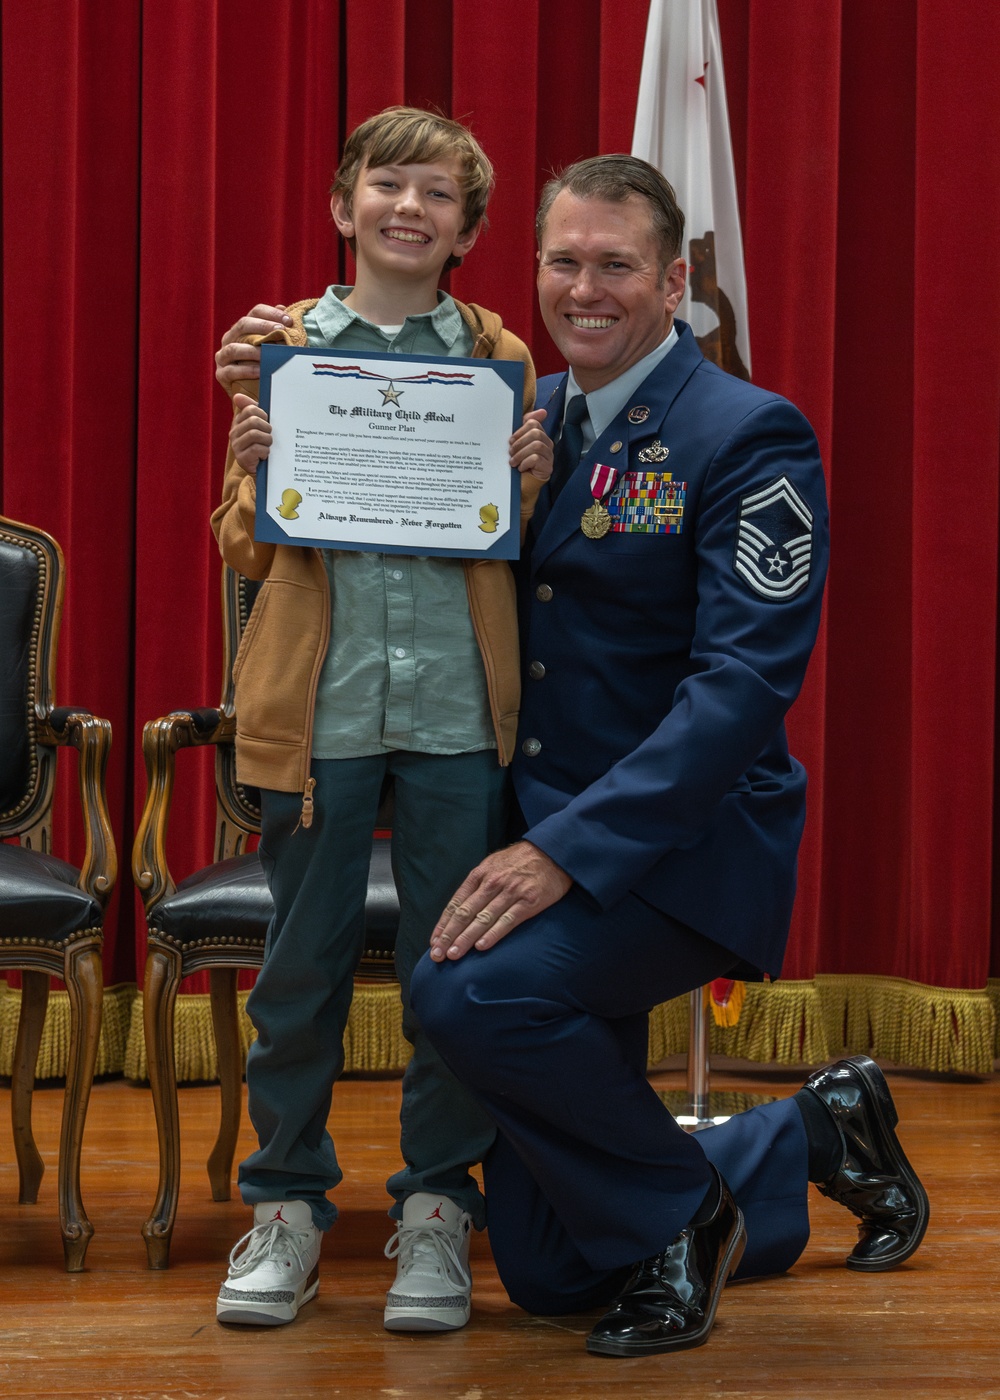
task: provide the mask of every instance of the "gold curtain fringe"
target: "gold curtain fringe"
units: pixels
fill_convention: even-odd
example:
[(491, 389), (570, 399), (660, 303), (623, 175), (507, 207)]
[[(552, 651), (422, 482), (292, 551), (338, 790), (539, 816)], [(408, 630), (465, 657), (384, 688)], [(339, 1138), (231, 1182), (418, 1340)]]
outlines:
[[(345, 1073), (401, 1073), (410, 1058), (411, 1051), (402, 1034), (401, 1007), (398, 987), (394, 982), (356, 983), (345, 1038)], [(178, 1082), (210, 1081), (217, 1078), (217, 1065), (209, 996), (205, 994), (183, 994), (178, 996), (175, 1008), (175, 1054)], [(130, 1081), (145, 1082), (148, 1076), (143, 1030), (142, 994), (135, 997), (124, 1059), (124, 1075)], [(244, 1058), (255, 1033), (245, 1009), (248, 992), (239, 992), (238, 1005), (241, 1046)]]
[(688, 998), (683, 996), (655, 1006), (649, 1015), (648, 1064), (654, 1065), (671, 1056), (686, 1053), (688, 1045), (690, 1018)]
[(782, 980), (775, 983), (749, 983), (743, 1009), (737, 1024), (731, 1027), (712, 1027), (711, 1052), (762, 1063), (792, 1064), (820, 1063), (829, 1058), (825, 1024), (816, 985), (811, 981)]
[(995, 1058), (1000, 1058), (1000, 978), (992, 978), (988, 980), (986, 990), (994, 1012), (994, 1039), (993, 1052)]
[(936, 987), (887, 976), (817, 975), (815, 982), (821, 1001), (832, 1055), (861, 1052), (905, 1066), (939, 1072), (988, 1074), (993, 1071), (997, 1017), (989, 989), (977, 990)]
[[(122, 1073), (133, 1003), (137, 994), (134, 984), (119, 984), (103, 989), (103, 1018), (95, 1072), (97, 1076)], [(68, 991), (51, 991), (49, 998), (36, 1071), (36, 1080), (65, 1078), (70, 1046), (70, 1008)], [(4, 980), (0, 985), (0, 1076), (10, 1077), (12, 1073), (21, 997), (20, 990), (10, 988)]]
[[(939, 1072), (990, 1074), (1000, 1049), (1000, 979), (993, 979), (985, 990), (941, 988), (892, 977), (818, 974), (814, 980), (748, 984), (745, 1004), (737, 1026), (726, 1028), (710, 1024), (710, 1053), (763, 1063), (819, 1064), (846, 1054), (866, 1053), (897, 1065)], [(686, 995), (654, 1008), (650, 1018), (649, 1061), (653, 1065), (670, 1056), (688, 1053), (689, 1003)]]
[[(866, 1053), (899, 1065), (939, 1072), (989, 1074), (1000, 1051), (1000, 979), (991, 979), (984, 991), (940, 988), (896, 978), (829, 974), (805, 981), (748, 984), (744, 1008), (736, 1027), (710, 1026), (711, 1053), (763, 1063), (818, 1064), (843, 1054)], [(345, 1039), (346, 1073), (401, 1073), (411, 1052), (402, 1035), (398, 986), (389, 982), (357, 985)], [(141, 1082), (147, 1078), (142, 1022), (142, 997), (130, 983), (105, 988), (96, 1074), (121, 1074)], [(176, 1043), (179, 1081), (214, 1080), (217, 1074), (209, 996), (185, 994), (176, 999)], [(64, 990), (51, 992), (36, 1073), (39, 1080), (64, 1078), (69, 1050), (69, 998)], [(681, 997), (653, 1008), (649, 1030), (649, 1064), (688, 1052), (689, 998)], [(0, 980), (0, 1076), (11, 1076), (21, 993)], [(239, 995), (241, 1039), (244, 1054), (254, 1034), (245, 1013), (246, 992)]]
[[(785, 1064), (820, 1063), (829, 1058), (824, 1018), (816, 983), (809, 981), (779, 981), (775, 983), (748, 983), (741, 1015), (736, 1025), (723, 1027), (710, 1022), (710, 1053), (759, 1062)], [(690, 1021), (689, 997), (682, 996), (654, 1008), (650, 1016), (649, 1063), (655, 1064), (670, 1056), (687, 1053)]]

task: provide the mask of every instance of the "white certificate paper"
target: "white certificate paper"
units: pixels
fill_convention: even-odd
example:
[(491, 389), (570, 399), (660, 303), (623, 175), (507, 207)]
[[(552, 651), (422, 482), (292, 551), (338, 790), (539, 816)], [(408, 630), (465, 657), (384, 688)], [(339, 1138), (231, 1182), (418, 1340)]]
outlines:
[(256, 539), (287, 544), (390, 553), (517, 558), (519, 550), (519, 476), (509, 465), (508, 438), (522, 418), (523, 368), (519, 362), (360, 353), (266, 344), (261, 346), (261, 404), (269, 414), (273, 440), (270, 455), (257, 472)]

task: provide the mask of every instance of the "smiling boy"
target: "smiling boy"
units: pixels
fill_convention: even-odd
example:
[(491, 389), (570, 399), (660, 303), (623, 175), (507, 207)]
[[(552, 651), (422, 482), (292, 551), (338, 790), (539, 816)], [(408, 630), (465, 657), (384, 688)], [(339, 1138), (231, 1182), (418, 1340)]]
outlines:
[[(212, 521), (225, 560), (243, 575), (265, 581), (235, 664), (238, 779), (261, 789), (261, 857), (275, 905), (265, 962), (247, 1007), (258, 1034), (247, 1061), (248, 1103), (260, 1146), (240, 1167), (241, 1196), (254, 1207), (254, 1225), (234, 1249), (216, 1307), (220, 1322), (256, 1325), (285, 1324), (317, 1293), (321, 1237), (337, 1215), (328, 1193), (343, 1177), (326, 1125), (334, 1083), (344, 1065), (343, 1038), (362, 941), (372, 830), (384, 782), (394, 781), (393, 866), (401, 905), (395, 956), (405, 1033), (414, 1050), (403, 1084), (400, 1132), (404, 1166), (388, 1182), (397, 1229), (385, 1252), (398, 1261), (383, 1320), (390, 1330), (451, 1330), (470, 1317), (469, 1231), (485, 1225), (485, 1203), (470, 1170), (494, 1141), (493, 1122), (456, 1082), (427, 1041), (409, 1006), (409, 979), (441, 908), (464, 872), (504, 841), (505, 772), (513, 747), (520, 695), (513, 580), (506, 563), (276, 546), (254, 540), (255, 473), (271, 442), (268, 419), (249, 393), (237, 393), (222, 503)], [(486, 155), (463, 126), (426, 112), (395, 106), (362, 124), (349, 138), (333, 185), (331, 214), (357, 259), (356, 283), (276, 312), (285, 327), (266, 339), (342, 350), (521, 360), (525, 368), (525, 408), (533, 404), (534, 374), (528, 351), (489, 310), (461, 304), (439, 290), (440, 275), (467, 255), (480, 232), (493, 177)], [(522, 473), (522, 526), (551, 468), (551, 447), (534, 413), (511, 438), (511, 466)]]

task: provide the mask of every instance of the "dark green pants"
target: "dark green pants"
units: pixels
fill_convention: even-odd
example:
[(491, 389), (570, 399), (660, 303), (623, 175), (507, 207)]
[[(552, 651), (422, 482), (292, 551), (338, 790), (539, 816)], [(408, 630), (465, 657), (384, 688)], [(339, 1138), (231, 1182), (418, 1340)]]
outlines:
[(301, 795), (264, 790), (260, 854), (275, 905), (263, 967), (247, 1006), (259, 1037), (249, 1051), (247, 1074), (250, 1114), (261, 1146), (241, 1166), (238, 1179), (245, 1203), (296, 1198), (310, 1201), (317, 1226), (326, 1230), (337, 1216), (327, 1193), (343, 1178), (327, 1126), (334, 1084), (344, 1065), (343, 1039), (363, 937), (365, 903), (373, 827), (384, 777), (391, 773), (396, 785), (391, 859), (401, 907), (395, 963), (402, 994), (404, 1032), (414, 1051), (403, 1080), (401, 1146), (404, 1167), (387, 1182), (397, 1217), (403, 1197), (420, 1190), (449, 1195), (483, 1228), (486, 1206), (468, 1167), (482, 1158), (494, 1139), (493, 1123), (450, 1073), (423, 1034), (410, 1007), (409, 980), (443, 906), (473, 866), (504, 842), (505, 774), (492, 751), (442, 756), (401, 752), (349, 760), (313, 760), (315, 816), (311, 828), (298, 827)]

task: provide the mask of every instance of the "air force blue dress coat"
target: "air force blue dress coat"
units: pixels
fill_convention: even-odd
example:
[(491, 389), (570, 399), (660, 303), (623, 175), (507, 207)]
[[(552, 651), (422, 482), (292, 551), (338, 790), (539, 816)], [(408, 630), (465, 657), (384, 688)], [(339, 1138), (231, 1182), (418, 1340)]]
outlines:
[[(522, 577), (525, 680), (514, 783), (530, 841), (548, 854), (605, 910), (629, 891), (728, 949), (760, 972), (779, 973), (794, 899), (796, 856), (805, 817), (806, 773), (788, 750), (783, 719), (800, 688), (818, 628), (827, 557), (827, 506), (818, 446), (810, 424), (790, 402), (730, 376), (705, 360), (688, 326), (678, 321), (679, 340), (594, 444), (553, 502), (548, 487), (541, 493)], [(592, 472), (602, 464), (618, 473), (604, 501), (613, 523), (603, 538), (587, 538), (580, 519), (593, 501)], [(561, 422), (567, 379), (564, 375), (540, 380), (538, 400), (552, 434)]]
[[(525, 688), (513, 778), (529, 839), (576, 882), (566, 895), (486, 951), (436, 965), (423, 958), (412, 980), (415, 1012), (444, 1059), (479, 1098), (501, 1129), (484, 1165), (493, 1258), (512, 1299), (534, 1312), (560, 1314), (606, 1303), (621, 1288), (628, 1266), (667, 1247), (705, 1201), (713, 1162), (733, 1190), (749, 1232), (740, 1274), (772, 1273), (791, 1267), (808, 1238), (806, 1135), (794, 1098), (755, 1108), (691, 1136), (675, 1123), (647, 1082), (648, 1008), (718, 976), (780, 970), (794, 893), (796, 854), (804, 820), (805, 774), (787, 750), (783, 718), (799, 689), (818, 625), (827, 553), (826, 504), (817, 444), (808, 423), (792, 405), (706, 363), (688, 327), (678, 324), (679, 338), (558, 491), (542, 490), (520, 576)], [(553, 433), (561, 422), (566, 379), (542, 380), (539, 399)], [(599, 539), (584, 535), (580, 518), (606, 486), (610, 529)]]

